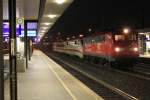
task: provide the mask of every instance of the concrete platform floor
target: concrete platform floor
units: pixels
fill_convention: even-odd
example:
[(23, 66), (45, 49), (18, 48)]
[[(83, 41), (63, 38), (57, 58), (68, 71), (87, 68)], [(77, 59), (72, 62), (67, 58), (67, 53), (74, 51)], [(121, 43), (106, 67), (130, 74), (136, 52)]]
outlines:
[[(29, 67), (25, 73), (18, 73), (18, 100), (104, 100), (100, 96), (95, 93), (81, 82), (65, 70), (59, 65), (40, 51), (36, 50), (35, 50), (33, 54), (32, 59), (29, 63)], [(5, 100), (10, 100), (9, 91), (9, 80), (6, 80), (5, 83)]]
[(141, 55), (138, 57), (149, 58), (150, 58), (150, 54), (143, 54), (145, 55)]

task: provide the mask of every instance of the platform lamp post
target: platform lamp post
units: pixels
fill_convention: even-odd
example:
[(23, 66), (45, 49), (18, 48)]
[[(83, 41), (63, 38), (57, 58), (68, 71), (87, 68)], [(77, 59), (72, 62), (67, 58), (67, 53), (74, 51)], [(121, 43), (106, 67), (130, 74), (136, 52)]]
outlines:
[(16, 47), (16, 0), (10, 0), (8, 1), (9, 7), (9, 19), (10, 35), (10, 39), (9, 41), (10, 45), (9, 43), (10, 47), (9, 57), (10, 63), (10, 99), (13, 100), (17, 100), (17, 72), (16, 67), (17, 63), (16, 50), (17, 52)]
[(0, 11), (0, 16), (1, 14), (0, 19), (0, 100), (4, 100), (4, 68), (3, 55), (3, 35), (1, 34), (3, 34), (2, 30), (3, 20), (3, 0), (0, 0), (0, 8), (1, 6)]

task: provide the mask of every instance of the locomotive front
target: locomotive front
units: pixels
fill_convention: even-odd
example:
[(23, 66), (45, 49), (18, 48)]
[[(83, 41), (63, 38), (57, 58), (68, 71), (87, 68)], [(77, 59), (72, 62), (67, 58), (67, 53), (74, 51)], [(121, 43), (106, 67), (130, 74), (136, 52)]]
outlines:
[(136, 59), (139, 55), (138, 40), (138, 34), (135, 32), (128, 29), (124, 29), (123, 32), (117, 32), (113, 34), (113, 41), (114, 39), (113, 48), (114, 48), (113, 51), (113, 56), (116, 60), (117, 61), (129, 62), (132, 63), (134, 61), (136, 61)]

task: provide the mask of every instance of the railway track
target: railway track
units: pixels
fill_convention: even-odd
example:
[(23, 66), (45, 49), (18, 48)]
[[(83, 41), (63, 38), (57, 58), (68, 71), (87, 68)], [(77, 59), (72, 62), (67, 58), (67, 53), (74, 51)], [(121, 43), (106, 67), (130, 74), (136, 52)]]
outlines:
[[(116, 71), (120, 73), (128, 74), (132, 76), (134, 76), (138, 78), (143, 79), (150, 80), (150, 68), (146, 66), (150, 66), (150, 65), (141, 63), (139, 63), (137, 64), (132, 68), (122, 68), (124, 69), (120, 68), (113, 68), (113, 69), (109, 67), (108, 66), (110, 65), (105, 65), (105, 67), (107, 68), (104, 68), (108, 70), (112, 70)], [(92, 62), (91, 64), (98, 67), (100, 66), (98, 65), (103, 66), (104, 66), (104, 65), (98, 64), (96, 64)]]
[(146, 77), (149, 77), (150, 79), (150, 59), (145, 59), (147, 60), (140, 59), (142, 60), (139, 59), (138, 61), (133, 68), (134, 69), (130, 69), (131, 71), (140, 75), (142, 75)]
[[(141, 63), (136, 63), (133, 68), (128, 67), (130, 68), (122, 68), (124, 69), (120, 68), (116, 68), (114, 69), (113, 67), (113, 69), (109, 67), (108, 66), (110, 65), (104, 65), (107, 66), (106, 69), (109, 70), (113, 70), (117, 71), (121, 73), (129, 74), (129, 75), (137, 77), (143, 79), (150, 80), (150, 64), (139, 62)], [(91, 64), (93, 64), (95, 66), (99, 67), (99, 65), (99, 64), (97, 64), (96, 64), (92, 62)], [(100, 64), (100, 66), (105, 66), (103, 65), (102, 65)]]
[(136, 66), (138, 67), (141, 67), (146, 69), (150, 69), (150, 58), (140, 58), (138, 59), (137, 60)]
[(54, 59), (55, 61), (64, 66), (69, 66), (66, 68), (68, 71), (68, 68), (70, 73), (70, 70), (74, 70), (72, 72), (74, 73), (76, 70), (79, 75), (79, 72), (81, 76), (77, 75), (79, 76), (77, 77), (81, 77), (82, 76), (87, 78), (91, 81), (94, 81), (94, 85), (96, 86), (96, 91), (98, 86), (99, 87), (100, 87), (101, 92), (99, 93), (98, 91), (99, 95), (103, 95), (101, 96), (105, 98), (103, 99), (110, 100), (137, 100), (139, 99), (135, 97), (117, 88), (110, 84), (109, 84), (106, 82), (102, 80), (98, 79), (92, 75), (84, 71), (79, 69), (79, 68), (72, 65), (67, 62), (62, 60), (59, 58), (55, 57), (51, 55), (50, 57)]
[(150, 79), (150, 69), (149, 69), (142, 67), (135, 67), (131, 70), (136, 73), (137, 73), (146, 77), (149, 77)]
[[(76, 72), (81, 75), (74, 74), (76, 75), (77, 75), (77, 78), (81, 76), (85, 77), (80, 80), (82, 81), (86, 81), (82, 83), (89, 83), (90, 79), (92, 81), (93, 85), (89, 84), (92, 86), (89, 88), (94, 88), (93, 90), (98, 94), (103, 97), (106, 97), (103, 99), (110, 100), (135, 100), (133, 99), (125, 98), (125, 97), (107, 87), (100, 83), (99, 83), (91, 78), (87, 77), (77, 70), (76, 69), (86, 72), (86, 73), (91, 75), (99, 80), (101, 80), (117, 89), (122, 91), (140, 100), (149, 100), (150, 96), (149, 97), (150, 91), (150, 86), (149, 88), (150, 78), (145, 76), (144, 76), (141, 74), (129, 71), (125, 70), (127, 71), (122, 70), (114, 69), (101, 65), (92, 64), (89, 62), (85, 60), (82, 60), (74, 56), (65, 55), (60, 53), (49, 53), (51, 54), (46, 54), (48, 55), (61, 65), (66, 69), (72, 70), (74, 71), (68, 72), (75, 74), (73, 73)], [(70, 64), (68, 65), (61, 62), (61, 60), (64, 61)], [(104, 92), (103, 89), (99, 94), (99, 92), (101, 89), (102, 88), (104, 88)], [(75, 69), (74, 69), (69, 66), (70, 65), (75, 68)], [(105, 89), (108, 91), (106, 93)], [(107, 95), (105, 94), (111, 94), (109, 95), (105, 96)], [(55, 57), (58, 58), (58, 59), (55, 59)], [(53, 55), (54, 57), (54, 58), (52, 57)], [(104, 94), (104, 95), (101, 94), (105, 93)], [(108, 92), (109, 90), (109, 93), (107, 93)], [(60, 60), (58, 60), (59, 58)], [(100, 88), (98, 88), (99, 86)], [(86, 79), (88, 80), (85, 80)], [(114, 99), (111, 99), (112, 98)]]

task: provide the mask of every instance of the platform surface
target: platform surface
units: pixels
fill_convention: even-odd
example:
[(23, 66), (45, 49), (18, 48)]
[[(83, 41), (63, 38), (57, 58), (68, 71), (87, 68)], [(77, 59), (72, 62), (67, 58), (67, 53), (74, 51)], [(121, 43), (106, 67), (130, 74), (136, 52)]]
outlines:
[[(18, 73), (18, 100), (103, 100), (100, 96), (95, 93), (81, 82), (73, 76), (70, 74), (59, 65), (40, 51), (36, 50), (35, 50), (33, 54), (32, 59), (29, 63), (29, 67), (25, 73)], [(9, 91), (9, 80), (6, 80), (5, 83), (5, 100), (10, 100)]]
[(150, 54), (143, 54), (145, 55), (141, 55), (138, 57), (146, 58), (150, 58)]

